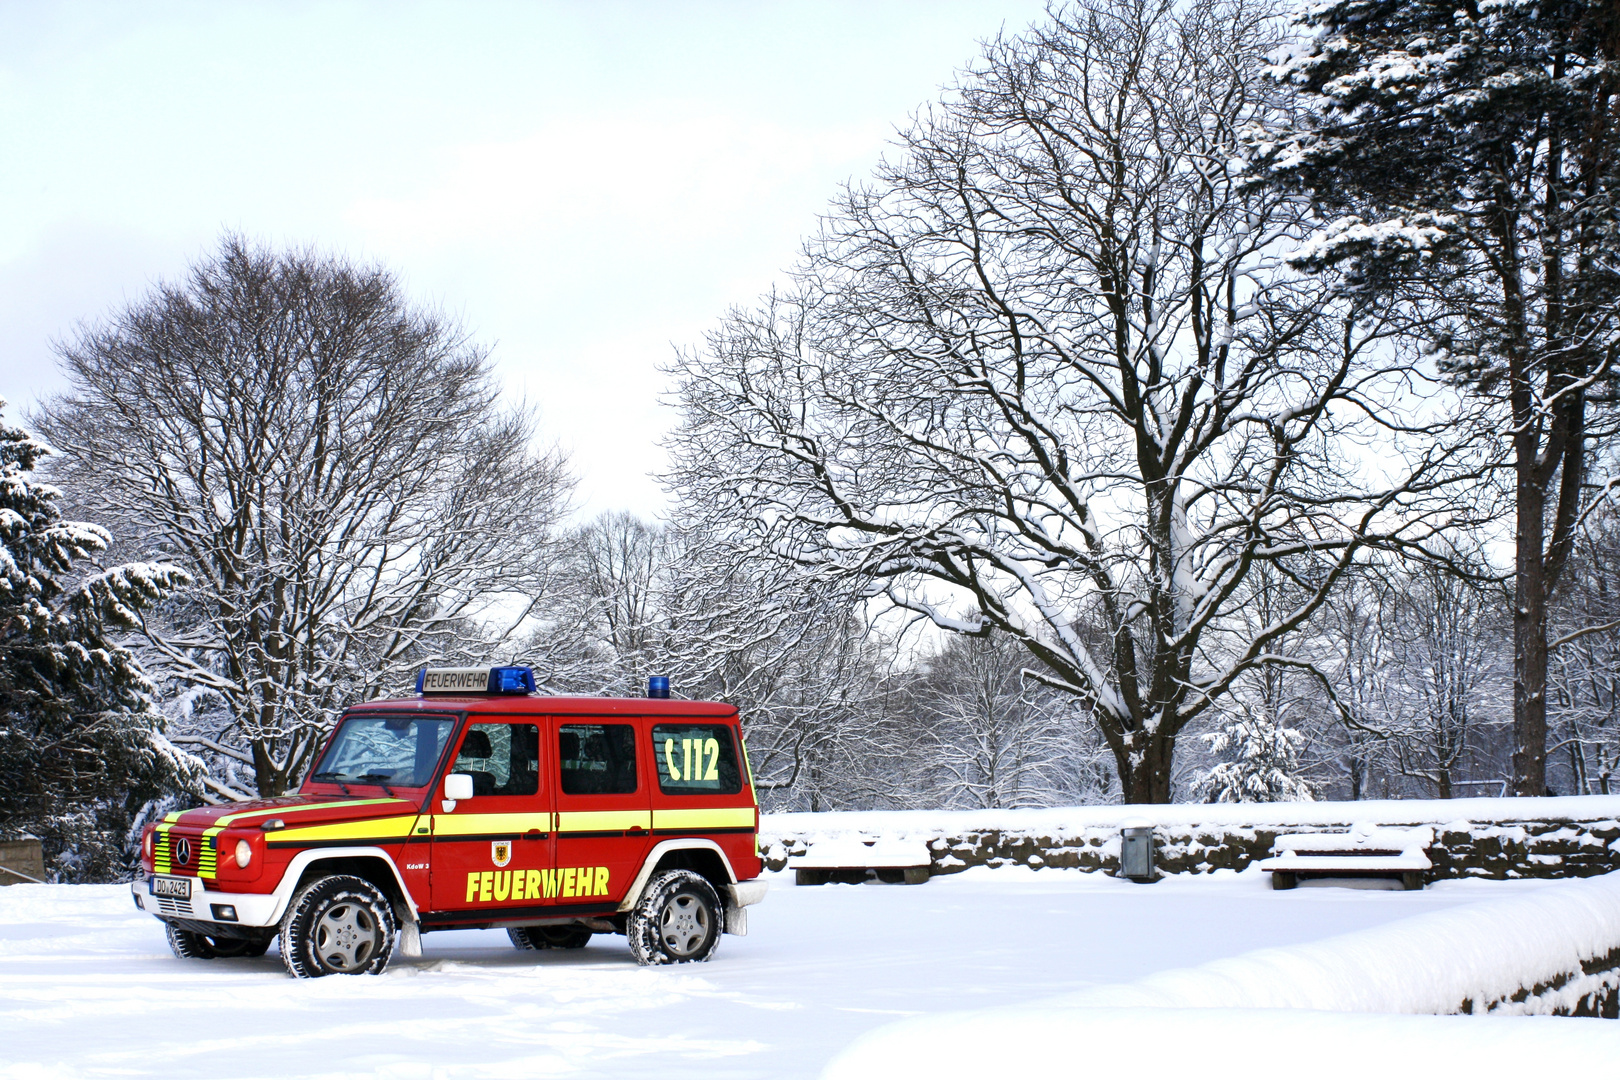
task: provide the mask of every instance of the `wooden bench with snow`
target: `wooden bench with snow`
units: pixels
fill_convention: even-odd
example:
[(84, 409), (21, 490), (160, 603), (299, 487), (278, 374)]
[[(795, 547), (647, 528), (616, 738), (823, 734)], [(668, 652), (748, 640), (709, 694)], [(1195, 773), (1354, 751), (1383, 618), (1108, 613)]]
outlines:
[(923, 840), (890, 840), (862, 841), (858, 839), (827, 839), (812, 844), (805, 855), (789, 858), (788, 867), (794, 870), (796, 885), (818, 885), (830, 882), (859, 884), (874, 876), (881, 881), (889, 883), (922, 884), (929, 879), (931, 862), (926, 844)]
[(1433, 866), (1426, 852), (1434, 840), (1431, 828), (1399, 829), (1358, 826), (1345, 833), (1294, 834), (1278, 836), (1272, 848), (1273, 856), (1257, 863), (1260, 869), (1271, 874), (1273, 889), (1292, 889), (1305, 878), (1397, 878), (1406, 890), (1423, 889), (1425, 872)]

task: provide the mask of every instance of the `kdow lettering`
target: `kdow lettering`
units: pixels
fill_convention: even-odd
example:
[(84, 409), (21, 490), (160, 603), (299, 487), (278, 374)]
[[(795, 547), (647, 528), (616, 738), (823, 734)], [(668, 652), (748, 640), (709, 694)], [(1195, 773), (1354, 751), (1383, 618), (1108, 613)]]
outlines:
[(609, 895), (609, 870), (605, 866), (544, 869), (468, 872), (466, 901), (479, 903), (565, 898), (605, 897)]

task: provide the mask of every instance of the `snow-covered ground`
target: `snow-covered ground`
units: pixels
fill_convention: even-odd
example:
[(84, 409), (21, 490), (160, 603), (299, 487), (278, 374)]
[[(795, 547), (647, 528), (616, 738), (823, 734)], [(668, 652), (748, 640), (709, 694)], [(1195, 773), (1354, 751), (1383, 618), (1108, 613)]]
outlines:
[[(793, 887), (789, 875), (774, 876), (770, 897), (751, 912), (750, 937), (728, 937), (711, 964), (659, 969), (637, 968), (621, 938), (599, 938), (579, 953), (518, 953), (498, 931), (429, 934), (420, 961), (398, 962), (382, 977), (289, 980), (277, 958), (185, 962), (171, 958), (158, 922), (134, 909), (123, 886), (14, 886), (0, 890), (0, 1077), (380, 1077), (812, 1077), (849, 1044), (900, 1018), (1006, 1006), (1037, 1009), (1041, 999), (1274, 946), (1301, 943), (1477, 901), (1523, 894), (1558, 883), (1455, 881), (1412, 893), (1323, 887), (1272, 893), (1260, 872), (1167, 879), (1147, 887), (1081, 871), (977, 869), (920, 885)], [(1352, 1038), (1362, 1049), (1384, 1037), (1392, 1047), (1479, 1048), (1493, 1037), (1578, 1057), (1599, 1044), (1620, 1056), (1620, 1024), (1610, 1021), (1531, 1018), (1379, 1017), (1249, 1011), (1098, 1010), (1096, 1032), (1050, 1030), (1053, 1062), (1073, 1061), (1076, 1076), (1131, 1061), (1132, 1046), (1167, 1068), (1212, 1038), (1224, 1048), (1202, 1075), (1247, 1075), (1264, 1066), (1266, 1045), (1304, 1054), (1326, 1039)], [(949, 1065), (996, 1061), (995, 1048), (966, 1030), (934, 1040), (936, 1056), (899, 1075), (962, 1074)]]

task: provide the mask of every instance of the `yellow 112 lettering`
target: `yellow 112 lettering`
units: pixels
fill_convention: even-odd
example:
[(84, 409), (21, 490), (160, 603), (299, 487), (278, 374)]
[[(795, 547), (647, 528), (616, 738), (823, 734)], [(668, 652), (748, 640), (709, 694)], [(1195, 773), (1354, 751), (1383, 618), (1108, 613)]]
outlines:
[[(677, 767), (674, 738), (666, 738), (664, 750), (666, 769), (672, 781), (717, 781), (720, 752), (718, 740), (714, 738), (703, 740), (690, 738), (680, 739), (682, 751), (682, 764)], [(694, 765), (694, 751), (697, 759)]]

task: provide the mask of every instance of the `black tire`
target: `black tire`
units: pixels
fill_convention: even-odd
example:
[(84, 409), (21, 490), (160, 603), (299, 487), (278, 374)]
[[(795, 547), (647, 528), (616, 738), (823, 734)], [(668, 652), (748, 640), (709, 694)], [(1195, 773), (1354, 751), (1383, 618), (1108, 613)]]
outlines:
[(694, 871), (675, 869), (654, 874), (628, 917), (627, 936), (633, 955), (642, 965), (706, 962), (713, 956), (723, 930), (723, 913), (718, 895), (712, 884)]
[(524, 950), (561, 949), (567, 950), (578, 949), (587, 945), (593, 936), (593, 931), (583, 926), (575, 925), (549, 925), (544, 926), (509, 928), (508, 935), (514, 947)]
[(177, 957), (185, 959), (206, 959), (262, 956), (267, 951), (272, 937), (241, 938), (205, 935), (166, 923), (166, 933), (171, 949)]
[(286, 969), (293, 977), (310, 978), (334, 974), (380, 974), (386, 967), (396, 946), (398, 933), (390, 901), (373, 883), (352, 875), (334, 875), (317, 879), (296, 893), (280, 925), (279, 948)]

